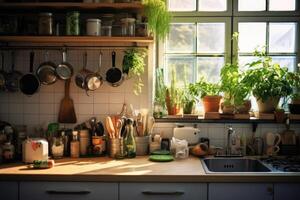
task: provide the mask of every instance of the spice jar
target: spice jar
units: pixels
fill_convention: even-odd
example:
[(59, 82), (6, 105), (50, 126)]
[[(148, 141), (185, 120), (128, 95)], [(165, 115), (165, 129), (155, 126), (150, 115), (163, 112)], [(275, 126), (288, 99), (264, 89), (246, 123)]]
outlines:
[(97, 36), (101, 35), (101, 31), (100, 33), (101, 27), (101, 20), (99, 19), (87, 19), (86, 22), (86, 34), (90, 36)]
[(119, 21), (121, 21), (122, 31), (122, 36), (135, 36), (135, 18), (124, 18)]
[(70, 154), (71, 158), (78, 158), (79, 156), (80, 149), (79, 144), (78, 137), (78, 133), (77, 131), (73, 131), (72, 133), (73, 139), (71, 142), (70, 147)]
[(69, 12), (67, 13), (66, 22), (66, 35), (76, 35), (74, 36), (80, 35), (80, 30), (79, 19), (80, 13), (77, 11), (72, 11), (74, 12)]
[(39, 35), (52, 35), (53, 33), (53, 26), (52, 28), (53, 24), (52, 13), (40, 13), (39, 16), (39, 22), (38, 31)]

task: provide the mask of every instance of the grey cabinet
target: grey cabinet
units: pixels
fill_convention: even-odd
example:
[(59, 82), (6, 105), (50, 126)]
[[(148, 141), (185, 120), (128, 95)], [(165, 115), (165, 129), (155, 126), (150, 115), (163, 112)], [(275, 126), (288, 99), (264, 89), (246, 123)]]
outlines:
[(16, 182), (0, 182), (0, 199), (7, 200), (18, 200), (18, 183)]
[(207, 200), (207, 184), (189, 183), (120, 183), (120, 200)]
[(118, 183), (104, 183), (82, 182), (20, 182), (20, 200), (83, 200), (81, 199), (88, 200), (118, 200)]
[(299, 183), (297, 184), (279, 183), (278, 184), (274, 184), (274, 200), (299, 200), (300, 198), (300, 185)]
[(273, 200), (273, 186), (272, 184), (256, 183), (209, 183), (208, 186), (208, 200)]

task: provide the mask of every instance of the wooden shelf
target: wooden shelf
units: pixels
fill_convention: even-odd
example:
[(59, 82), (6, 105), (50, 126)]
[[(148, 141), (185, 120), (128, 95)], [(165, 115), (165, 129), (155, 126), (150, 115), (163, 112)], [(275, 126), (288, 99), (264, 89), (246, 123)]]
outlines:
[(144, 6), (140, 3), (79, 3), (57, 2), (51, 2), (49, 3), (0, 3), (0, 10), (53, 10), (69, 10), (73, 9), (80, 10), (102, 10), (106, 9), (115, 10), (142, 10)]
[(37, 44), (42, 43), (60, 43), (64, 44), (73, 43), (85, 43), (89, 44), (110, 43), (153, 43), (153, 38), (151, 37), (112, 37), (90, 36), (0, 36), (0, 43), (33, 43)]

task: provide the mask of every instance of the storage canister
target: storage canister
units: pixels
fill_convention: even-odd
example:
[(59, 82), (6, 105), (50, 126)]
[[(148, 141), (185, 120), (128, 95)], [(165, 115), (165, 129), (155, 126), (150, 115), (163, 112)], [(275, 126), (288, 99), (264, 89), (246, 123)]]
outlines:
[(86, 22), (86, 34), (90, 36), (97, 36), (101, 35), (101, 20), (99, 19), (87, 19)]
[(135, 18), (124, 18), (119, 21), (121, 21), (122, 29), (122, 36), (135, 36)]
[(66, 35), (76, 35), (74, 36), (80, 35), (80, 30), (79, 19), (80, 13), (77, 11), (72, 11), (74, 12), (69, 12), (67, 13), (66, 22)]
[(86, 156), (87, 154), (87, 149), (90, 144), (90, 139), (89, 130), (81, 130), (79, 131), (79, 135), (80, 151), (80, 155), (82, 156)]
[(39, 22), (38, 31), (39, 35), (52, 35), (53, 33), (53, 24), (52, 13), (40, 13), (39, 16)]

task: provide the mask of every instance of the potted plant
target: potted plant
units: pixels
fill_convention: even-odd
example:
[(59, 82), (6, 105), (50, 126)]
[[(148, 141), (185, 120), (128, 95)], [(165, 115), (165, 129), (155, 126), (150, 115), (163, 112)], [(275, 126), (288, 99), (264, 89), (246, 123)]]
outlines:
[(195, 106), (196, 100), (194, 96), (191, 91), (190, 91), (188, 86), (185, 86), (182, 92), (182, 100), (183, 110), (183, 114), (192, 114), (193, 110)]
[[(291, 102), (288, 106), (291, 114), (300, 114), (300, 73), (299, 71), (292, 74), (290, 74), (290, 80), (292, 85), (296, 88), (295, 93), (290, 96)], [(299, 62), (298, 67), (300, 67), (300, 63)]]
[(167, 87), (166, 90), (166, 97), (165, 95), (166, 106), (168, 111), (168, 115), (177, 115), (180, 111), (182, 100), (182, 95), (183, 93), (181, 88), (177, 87), (176, 80), (176, 74), (174, 68), (171, 73), (172, 74), (171, 78), (171, 82), (170, 87)]
[(202, 99), (204, 107), (204, 111), (205, 113), (210, 112), (219, 112), (220, 101), (222, 97), (220, 95), (220, 88), (219, 84), (215, 83), (210, 83), (205, 80), (203, 79), (205, 78), (201, 78), (197, 83), (191, 84), (189, 85), (189, 89), (195, 97), (196, 96), (200, 96), (201, 100)]
[(167, 9), (166, 0), (142, 0), (142, 4), (144, 5), (144, 11), (146, 18), (147, 16), (148, 27), (149, 31), (153, 33), (157, 36), (158, 39), (165, 39), (169, 32), (170, 23), (171, 19), (171, 16)]
[(125, 53), (123, 59), (123, 74), (127, 74), (127, 78), (134, 78), (134, 80), (133, 91), (135, 95), (139, 95), (142, 91), (142, 87), (144, 86), (142, 78), (143, 73), (144, 74), (145, 69), (145, 64), (144, 60), (147, 54), (147, 53), (146, 49), (140, 49), (133, 48), (129, 49), (124, 52)]
[(258, 56), (258, 60), (248, 64), (249, 69), (246, 71), (242, 81), (242, 83), (251, 88), (254, 96), (256, 98), (260, 113), (274, 113), (275, 109), (277, 106), (281, 97), (289, 96), (293, 92), (293, 88), (289, 80), (289, 75), (287, 67), (282, 67), (278, 64), (273, 63), (271, 57), (266, 55), (265, 51), (258, 52), (257, 49), (254, 53), (255, 56)]

